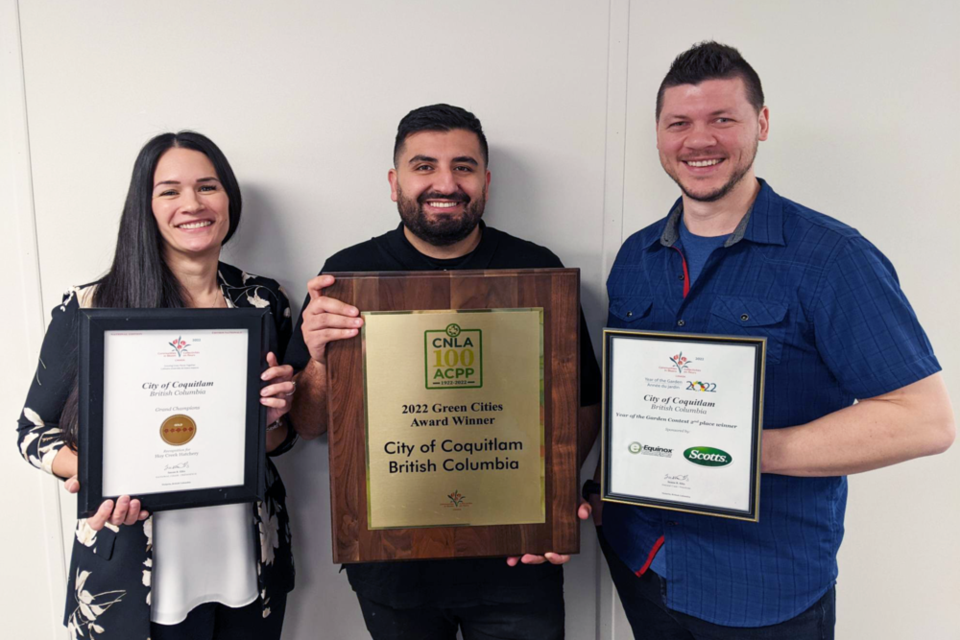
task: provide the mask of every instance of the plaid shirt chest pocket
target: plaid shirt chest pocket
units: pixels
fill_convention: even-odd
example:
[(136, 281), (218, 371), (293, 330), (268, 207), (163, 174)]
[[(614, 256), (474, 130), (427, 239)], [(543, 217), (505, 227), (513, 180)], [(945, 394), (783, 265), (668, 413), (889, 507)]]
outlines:
[(717, 295), (710, 308), (711, 324), (716, 333), (738, 336), (738, 335), (763, 337), (767, 338), (766, 351), (767, 359), (772, 363), (780, 363), (782, 355), (784, 342), (787, 337), (788, 304), (743, 296)]

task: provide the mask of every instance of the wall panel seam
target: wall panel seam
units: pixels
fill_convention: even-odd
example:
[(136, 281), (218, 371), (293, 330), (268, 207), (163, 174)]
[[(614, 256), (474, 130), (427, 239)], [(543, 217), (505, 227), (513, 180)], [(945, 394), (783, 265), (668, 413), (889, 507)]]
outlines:
[[(605, 280), (624, 237), (624, 217), (626, 154), (626, 128), (627, 122), (630, 19), (630, 0), (610, 0), (608, 6), (609, 23), (608, 27), (607, 88), (606, 101), (603, 218), (601, 260), (601, 299), (604, 306), (608, 303)], [(616, 592), (604, 565), (606, 561), (598, 546), (594, 551), (596, 555), (596, 639), (601, 640), (613, 640), (616, 634)]]
[[(12, 90), (7, 97), (11, 116), (6, 125), (10, 134), (11, 180), (13, 187), (17, 250), (22, 291), (21, 310), (27, 329), (28, 352), (38, 354), (45, 327), (44, 318), (37, 221), (34, 194), (32, 156), (30, 146), (28, 106), (26, 92), (26, 71), (22, 33), (22, 21), (19, 0), (10, 0), (5, 12), (10, 16), (8, 31), (13, 44), (7, 55), (16, 56), (15, 64), (9, 66), (13, 73), (9, 83)], [(48, 590), (52, 612), (60, 611), (63, 605), (62, 597), (66, 583), (66, 561), (60, 503), (59, 482), (40, 475), (37, 480), (40, 486), (43, 539), (45, 543)], [(66, 633), (57, 616), (49, 621), (49, 637), (66, 637)]]

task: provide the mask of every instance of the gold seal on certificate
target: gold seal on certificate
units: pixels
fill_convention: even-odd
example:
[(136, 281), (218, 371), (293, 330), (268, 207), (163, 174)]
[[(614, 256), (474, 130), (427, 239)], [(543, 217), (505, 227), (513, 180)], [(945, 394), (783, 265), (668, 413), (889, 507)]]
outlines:
[(160, 430), (160, 434), (163, 441), (170, 445), (177, 446), (183, 445), (191, 441), (196, 434), (197, 429), (195, 421), (188, 416), (181, 414), (175, 414), (165, 419), (162, 424)]
[(765, 338), (680, 334), (604, 329), (603, 469), (601, 495), (603, 500), (752, 521), (758, 520)]

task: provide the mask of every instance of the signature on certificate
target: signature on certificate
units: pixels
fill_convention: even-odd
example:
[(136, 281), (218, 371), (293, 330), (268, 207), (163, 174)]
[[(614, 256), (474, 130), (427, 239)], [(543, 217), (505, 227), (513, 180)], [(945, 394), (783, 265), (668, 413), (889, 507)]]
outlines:
[(684, 481), (688, 481), (690, 475), (686, 474), (680, 475), (666, 474), (664, 478), (666, 480)]
[(181, 463), (175, 464), (169, 464), (165, 466), (164, 470), (166, 471), (182, 469), (186, 469), (189, 468), (189, 462), (186, 461)]

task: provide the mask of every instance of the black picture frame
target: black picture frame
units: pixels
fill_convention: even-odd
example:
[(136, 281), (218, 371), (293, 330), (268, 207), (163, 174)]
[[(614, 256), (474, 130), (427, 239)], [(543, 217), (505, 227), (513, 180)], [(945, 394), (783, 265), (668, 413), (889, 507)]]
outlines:
[(130, 496), (141, 500), (141, 508), (150, 512), (255, 501), (263, 498), (265, 479), (265, 431), (267, 410), (260, 402), (260, 390), (265, 384), (259, 377), (266, 368), (266, 355), (275, 336), (272, 317), (267, 309), (251, 308), (209, 309), (102, 309), (80, 309), (79, 334), (79, 403), (78, 453), (80, 490), (77, 503), (78, 517), (83, 518), (94, 514), (104, 500), (119, 497), (103, 494), (103, 476), (104, 336), (106, 331), (168, 331), (175, 335), (191, 330), (244, 329), (248, 330), (245, 417), (244, 473), (242, 485), (151, 493)]
[[(740, 336), (674, 333), (654, 331), (603, 328), (603, 366), (601, 456), (601, 499), (604, 501), (754, 522), (759, 521), (760, 495), (760, 464), (763, 424), (763, 404), (766, 356), (766, 338), (758, 336)], [(609, 383), (615, 356), (612, 345), (614, 338), (708, 344), (735, 344), (754, 347), (753, 397), (751, 435), (750, 485), (749, 508), (744, 511), (688, 502), (657, 499), (612, 492), (610, 488), (611, 482), (611, 443), (610, 408), (612, 404), (612, 389)]]

